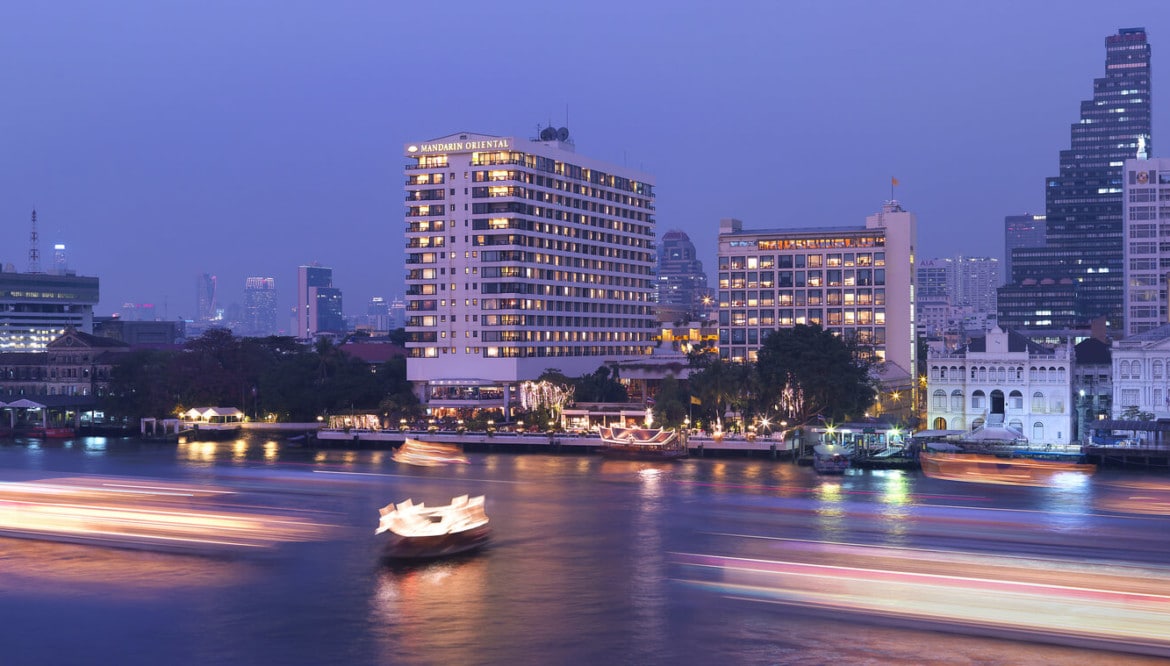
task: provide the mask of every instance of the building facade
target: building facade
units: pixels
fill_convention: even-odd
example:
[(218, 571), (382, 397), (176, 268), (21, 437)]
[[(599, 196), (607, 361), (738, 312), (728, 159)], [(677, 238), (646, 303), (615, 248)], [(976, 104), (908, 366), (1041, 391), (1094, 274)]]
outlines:
[(1112, 418), (1118, 420), (1137, 420), (1133, 417), (1126, 417), (1127, 412), (1135, 411), (1146, 414), (1153, 420), (1170, 418), (1170, 323), (1113, 342), (1111, 350), (1112, 358), (1112, 381), (1113, 389)]
[(195, 286), (196, 296), (196, 308), (194, 322), (205, 324), (219, 319), (217, 296), (217, 278), (213, 275), (204, 273), (196, 276)]
[(1013, 284), (1005, 289), (1024, 290), (1023, 280), (1069, 280), (1076, 305), (1073, 317), (1010, 309), (1020, 307), (1048, 310), (1043, 303), (1033, 303), (1017, 296), (1001, 300), (999, 319), (1003, 325), (1019, 326), (1031, 319), (1050, 319), (1054, 328), (1075, 328), (1092, 319), (1106, 315), (1110, 329), (1122, 331), (1125, 311), (1123, 267), (1123, 167), (1125, 160), (1150, 155), (1152, 122), (1150, 49), (1144, 28), (1129, 28), (1107, 37), (1105, 76), (1094, 79), (1093, 98), (1081, 103), (1080, 119), (1071, 126), (1071, 148), (1061, 151), (1059, 174), (1046, 180), (1046, 249), (1012, 254)]
[(734, 362), (754, 362), (764, 337), (774, 330), (801, 324), (817, 324), (872, 350), (873, 361), (893, 363), (908, 372), (914, 373), (916, 354), (915, 329), (915, 250), (917, 235), (917, 218), (892, 200), (878, 213), (867, 217), (865, 226), (788, 229), (745, 230), (740, 219), (721, 219), (718, 243), (718, 311), (720, 356)]
[(37, 273), (0, 272), (0, 351), (44, 351), (49, 343), (71, 328), (85, 333), (93, 333), (93, 309), (99, 301), (99, 278), (70, 275), (56, 275)]
[(1167, 281), (1170, 277), (1170, 159), (1127, 160), (1125, 166), (1124, 193), (1124, 220), (1125, 234), (1124, 257), (1125, 275), (1124, 301), (1126, 306), (1125, 335), (1132, 335), (1170, 323), (1167, 301)]
[(656, 330), (654, 314), (654, 184), (645, 174), (577, 154), (566, 129), (545, 128), (538, 139), (462, 133), (406, 145), (405, 194), (407, 374), (427, 405), (453, 408), (506, 407), (514, 401), (510, 393), (515, 382), (537, 378), (551, 367), (573, 377), (592, 372), (607, 360), (649, 355)]
[(1072, 441), (1074, 421), (1072, 397), (1072, 355), (1070, 347), (1050, 348), (1038, 345), (1016, 332), (996, 327), (980, 338), (974, 338), (965, 346), (953, 351), (928, 351), (927, 368), (927, 421), (931, 429), (972, 431), (986, 425), (1001, 424), (1025, 436), (1033, 444), (1067, 444)]
[(301, 339), (309, 339), (323, 333), (341, 334), (347, 330), (342, 308), (342, 292), (333, 285), (333, 269), (314, 264), (299, 266), (297, 283), (298, 295), (296, 310), (296, 336)]
[(245, 281), (244, 302), (244, 309), (242, 319), (243, 334), (260, 337), (274, 335), (277, 331), (276, 315), (277, 301), (276, 285), (275, 278), (269, 277), (247, 277)]
[(995, 319), (997, 290), (1001, 282), (999, 261), (995, 258), (958, 256), (951, 258), (926, 259), (918, 262), (916, 308), (920, 332), (934, 337), (949, 331), (962, 331), (965, 327), (964, 322)]
[(46, 345), (43, 350), (35, 352), (0, 352), (0, 396), (7, 398), (26, 396), (101, 396), (107, 392), (112, 375), (112, 370), (117, 361), (131, 347), (122, 342), (69, 329)]
[(1004, 267), (1002, 277), (1006, 285), (1014, 280), (1012, 271), (1013, 267), (1012, 254), (1016, 248), (1037, 248), (1046, 246), (1046, 216), (1027, 213), (1020, 215), (1014, 215), (1006, 216), (1004, 221), (1005, 233)]
[(686, 233), (678, 230), (672, 230), (663, 235), (659, 246), (657, 276), (657, 289), (656, 298), (659, 321), (689, 321), (703, 319), (711, 308), (712, 295), (702, 263), (697, 257), (694, 244)]

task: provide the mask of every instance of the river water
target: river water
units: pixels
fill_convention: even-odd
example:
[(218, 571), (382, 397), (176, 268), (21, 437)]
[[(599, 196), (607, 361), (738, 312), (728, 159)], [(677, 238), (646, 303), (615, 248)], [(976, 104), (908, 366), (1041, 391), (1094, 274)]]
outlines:
[[(468, 464), (425, 469), (400, 465), (385, 451), (311, 450), (261, 438), (176, 445), (91, 437), (65, 442), (0, 443), (0, 481), (59, 481), (218, 488), (217, 508), (278, 511), (321, 527), (320, 533), (264, 548), (164, 549), (141, 543), (98, 545), (0, 537), (0, 659), (6, 664), (761, 664), (1155, 664), (1166, 642), (1135, 650), (1128, 639), (1086, 641), (1074, 622), (1096, 610), (1088, 581), (1127, 575), (1162, 577), (1170, 549), (1170, 522), (1161, 509), (1161, 477), (1111, 471), (1053, 487), (999, 486), (927, 479), (916, 472), (855, 470), (842, 477), (824, 477), (790, 462), (759, 458), (697, 458), (669, 463), (617, 462), (586, 454), (475, 454)], [(484, 495), (495, 535), (489, 548), (476, 554), (416, 566), (385, 563), (375, 533), (379, 506), (409, 498), (436, 505), (465, 493)], [(1042, 614), (1013, 588), (981, 610), (963, 596), (946, 597), (949, 579), (958, 585), (992, 565), (1000, 578), (1069, 570), (1053, 589), (1057, 605), (1074, 589), (1082, 601), (1054, 613), (1070, 612), (1068, 631), (1032, 627)], [(804, 567), (810, 560), (833, 574), (814, 584), (745, 570)], [(874, 611), (868, 589), (905, 589), (891, 608)], [(872, 588), (833, 581), (880, 569), (882, 579)], [(1010, 616), (1007, 629), (995, 621), (967, 621), (988, 612)], [(1137, 588), (1123, 602), (1162, 604)], [(922, 574), (932, 582), (893, 580)], [(990, 595), (1017, 581), (995, 583)], [(1140, 493), (1126, 484), (1148, 483)]]

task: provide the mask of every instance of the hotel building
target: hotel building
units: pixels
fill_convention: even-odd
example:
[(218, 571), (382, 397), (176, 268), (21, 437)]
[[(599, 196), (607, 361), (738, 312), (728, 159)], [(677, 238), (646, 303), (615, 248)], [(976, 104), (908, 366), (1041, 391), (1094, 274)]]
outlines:
[(738, 362), (755, 362), (759, 346), (771, 331), (800, 324), (818, 324), (872, 350), (875, 362), (892, 362), (912, 376), (915, 371), (915, 275), (916, 217), (894, 201), (886, 203), (879, 213), (867, 217), (865, 226), (788, 229), (746, 230), (738, 219), (720, 220), (718, 263), (719, 346), (721, 357)]
[(407, 375), (429, 407), (441, 409), (492, 407), (507, 409), (513, 385), (555, 367), (570, 377), (592, 372), (606, 361), (650, 354), (656, 326), (653, 310), (654, 278), (654, 195), (652, 178), (639, 172), (578, 155), (565, 129), (546, 128), (537, 139), (461, 133), (406, 145), (405, 192)]

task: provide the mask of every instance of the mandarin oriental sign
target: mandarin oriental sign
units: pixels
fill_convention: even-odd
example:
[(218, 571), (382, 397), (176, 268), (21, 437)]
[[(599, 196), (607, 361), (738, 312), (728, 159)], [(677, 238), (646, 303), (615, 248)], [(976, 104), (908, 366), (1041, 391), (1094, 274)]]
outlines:
[(409, 145), (406, 152), (413, 153), (457, 152), (466, 151), (507, 149), (511, 147), (509, 139), (503, 138), (494, 138), (492, 139), (416, 144)]

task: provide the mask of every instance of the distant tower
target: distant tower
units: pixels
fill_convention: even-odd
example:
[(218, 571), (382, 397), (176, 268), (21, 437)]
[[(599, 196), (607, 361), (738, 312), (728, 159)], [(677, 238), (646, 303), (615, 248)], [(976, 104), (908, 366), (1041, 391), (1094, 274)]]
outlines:
[(262, 337), (275, 334), (277, 328), (276, 321), (276, 290), (275, 279), (271, 277), (247, 277), (245, 282), (244, 325), (244, 334)]
[(66, 275), (68, 272), (65, 245), (59, 243), (54, 245), (54, 267), (56, 275)]
[(40, 273), (39, 235), (37, 228), (37, 217), (35, 209), (32, 209), (31, 220), (30, 243), (28, 273)]
[(216, 276), (205, 273), (196, 276), (196, 322), (207, 322), (212, 321), (217, 318), (216, 287)]

